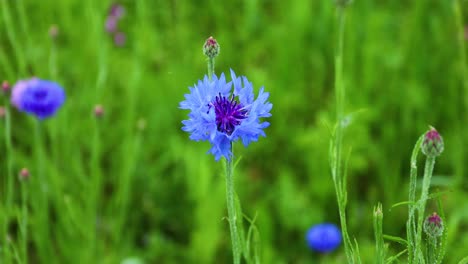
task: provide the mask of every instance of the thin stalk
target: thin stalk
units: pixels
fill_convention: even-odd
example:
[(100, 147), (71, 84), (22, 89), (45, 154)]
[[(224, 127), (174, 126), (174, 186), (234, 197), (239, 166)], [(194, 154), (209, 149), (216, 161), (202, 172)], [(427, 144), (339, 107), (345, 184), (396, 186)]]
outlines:
[[(137, 167), (139, 155), (142, 143), (142, 130), (139, 129), (137, 133), (134, 133), (137, 114), (137, 106), (139, 95), (139, 89), (142, 78), (142, 58), (144, 57), (142, 45), (135, 45), (133, 52), (133, 73), (127, 90), (126, 113), (124, 117), (126, 125), (124, 129), (125, 136), (127, 139), (123, 142), (121, 151), (122, 155), (122, 167), (121, 172), (118, 177), (118, 189), (116, 197), (116, 205), (120, 213), (117, 218), (115, 242), (116, 246), (120, 246), (126, 241), (121, 237), (128, 236), (133, 230), (124, 227), (125, 222), (128, 218), (128, 212), (131, 208), (129, 206), (131, 196), (133, 189), (133, 181), (134, 172)], [(145, 20), (143, 14), (145, 10), (145, 1), (137, 1), (136, 11), (137, 23), (143, 26)], [(106, 71), (101, 74), (107, 74), (107, 64), (103, 62), (102, 69)]]
[(12, 21), (12, 17), (10, 13), (10, 8), (7, 0), (1, 0), (1, 4), (2, 8), (5, 27), (7, 32), (7, 36), (10, 42), (10, 43), (14, 50), (15, 55), (18, 65), (19, 74), (22, 75), (26, 74), (26, 62), (24, 54), (22, 53), (23, 49), (23, 45), (20, 45), (20, 41), (18, 41), (16, 33), (14, 29)]
[(118, 192), (116, 196), (117, 205), (120, 212), (116, 228), (116, 243), (119, 244), (125, 242), (122, 238), (122, 236), (127, 236), (131, 230), (124, 228), (125, 221), (128, 219), (129, 204), (133, 185), (133, 175), (138, 163), (138, 159), (142, 142), (142, 131), (139, 129), (135, 135), (134, 129), (136, 117), (137, 104), (139, 95), (138, 88), (141, 81), (141, 52), (137, 48), (135, 51), (134, 70), (129, 90), (128, 88), (127, 100), (126, 123), (125, 133), (127, 140), (122, 143), (122, 166), (121, 173), (118, 180)]
[(27, 228), (28, 224), (28, 209), (27, 205), (28, 197), (28, 186), (26, 186), (27, 182), (22, 182), (21, 187), (21, 201), (22, 215), (22, 219), (20, 219), (21, 235), (21, 251), (23, 255), (23, 263), (28, 263), (28, 252), (27, 248), (28, 240), (28, 232)]
[[(235, 202), (234, 177), (233, 179), (233, 156), (229, 159), (230, 160), (226, 159), (226, 195), (228, 214), (228, 220), (230, 228), (231, 237), (233, 254), (233, 264), (240, 264), (241, 250), (239, 243), (239, 235), (237, 227), (237, 214)], [(232, 142), (231, 144), (231, 154), (232, 152)]]
[(374, 230), (376, 245), (376, 263), (379, 264), (384, 264), (385, 262), (385, 251), (384, 247), (383, 230), (383, 218), (382, 205), (379, 203), (374, 209), (374, 216), (373, 218)]
[(207, 65), (208, 71), (208, 77), (211, 82), (212, 79), (212, 74), (213, 76), (215, 72), (214, 68), (215, 70), (215, 59), (213, 58), (208, 58), (207, 61), (208, 61)]
[(428, 237), (427, 242), (428, 240), (427, 247), (427, 263), (433, 264), (431, 263), (437, 263), (436, 260), (437, 242), (437, 238), (435, 237)]
[[(8, 236), (8, 225), (13, 209), (13, 185), (14, 181), (13, 168), (13, 163), (14, 155), (12, 146), (11, 133), (11, 118), (10, 105), (9, 100), (6, 100), (5, 113), (4, 119), (5, 121), (5, 143), (6, 149), (5, 151), (7, 167), (6, 178), (6, 194), (5, 213), (5, 217), (3, 225), (4, 239)], [(4, 247), (5, 250), (4, 255), (7, 264), (11, 256), (9, 251), (7, 247)]]
[(42, 121), (38, 119), (35, 120), (35, 146), (37, 179), (35, 179), (38, 184), (36, 187), (38, 192), (35, 201), (36, 207), (34, 211), (38, 220), (35, 227), (36, 239), (36, 245), (42, 262), (49, 260), (49, 245), (50, 241), (49, 230), (49, 213), (48, 190), (49, 186), (44, 169), (45, 162), (44, 161), (44, 150), (42, 132)]
[[(468, 73), (466, 65), (467, 61), (466, 47), (465, 32), (465, 28), (461, 0), (453, 0), (453, 10), (457, 28), (458, 32), (457, 38), (458, 44), (459, 56), (458, 71), (460, 78), (463, 83), (464, 96), (463, 100), (464, 104), (464, 114), (468, 109)], [(465, 166), (463, 161), (458, 163), (458, 166), (460, 166), (460, 173), (457, 172), (456, 183), (458, 187), (463, 181), (464, 174), (464, 170)], [(466, 143), (466, 138), (461, 138), (462, 144)], [(466, 119), (465, 122), (461, 122), (462, 124), (466, 124)], [(462, 159), (464, 157), (459, 157)], [(461, 128), (464, 129), (465, 127)]]
[(422, 239), (422, 228), (424, 220), (426, 203), (427, 202), (430, 185), (432, 175), (435, 162), (435, 157), (429, 155), (426, 160), (424, 173), (420, 200), (418, 202), (418, 217), (415, 248), (417, 250), (417, 254), (413, 257), (416, 259), (416, 263), (418, 262), (417, 259), (422, 259), (422, 247), (421, 243)]
[(102, 175), (99, 164), (100, 158), (101, 141), (100, 138), (100, 120), (95, 120), (95, 126), (93, 136), (93, 141), (91, 157), (91, 178), (90, 182), (91, 186), (89, 187), (91, 191), (89, 209), (90, 207), (90, 221), (89, 225), (90, 245), (90, 260), (93, 260), (98, 255), (99, 245), (97, 244), (99, 236), (98, 235), (98, 231), (96, 227), (96, 222), (99, 216), (98, 213), (100, 211), (99, 202), (100, 195), (101, 191), (102, 179)]
[(341, 179), (342, 150), (343, 132), (342, 120), (344, 115), (344, 86), (342, 78), (343, 78), (343, 42), (345, 23), (345, 7), (337, 7), (338, 25), (338, 30), (337, 45), (335, 55), (335, 82), (336, 104), (336, 117), (337, 123), (335, 139), (335, 152), (336, 158), (335, 171), (336, 169), (335, 176), (340, 179)]
[(409, 196), (408, 216), (407, 227), (408, 251), (408, 263), (412, 264), (414, 260), (415, 252), (414, 243), (416, 235), (415, 213), (416, 207), (416, 200), (417, 178), (417, 159), (419, 151), (420, 151), (421, 145), (424, 139), (425, 135), (423, 133), (420, 137), (416, 143), (414, 148), (413, 148), (410, 165), (410, 173)]
[[(454, 14), (456, 21), (458, 32), (457, 38), (459, 49), (460, 56), (459, 57), (460, 61), (459, 62), (459, 68), (460, 66), (459, 72), (461, 79), (462, 77), (463, 85), (466, 93), (468, 90), (468, 76), (466, 75), (467, 71), (466, 63), (467, 59), (466, 51), (465, 28), (463, 21), (462, 5), (460, 0), (454, 0)], [(464, 99), (465, 107), (468, 107), (468, 98), (466, 95)]]
[[(442, 263), (443, 260), (446, 252), (447, 240), (447, 229), (444, 229), (441, 237), (441, 241), (435, 245), (438, 245), (437, 251), (437, 255), (434, 263), (437, 264)], [(444, 210), (442, 206), (441, 198), (440, 195), (437, 199), (437, 210), (440, 214), (440, 216), (443, 221), (446, 219)]]
[(337, 38), (337, 43), (335, 53), (335, 83), (336, 105), (336, 114), (337, 124), (332, 149), (332, 175), (334, 182), (337, 195), (342, 235), (343, 234), (345, 251), (348, 263), (354, 263), (354, 256), (351, 242), (347, 231), (346, 214), (346, 202), (347, 198), (345, 182), (343, 180), (342, 165), (342, 159), (343, 129), (342, 122), (344, 115), (345, 93), (343, 78), (343, 53), (345, 21), (345, 7), (338, 5), (337, 8), (338, 33)]
[(49, 68), (50, 76), (52, 79), (53, 80), (57, 80), (58, 73), (57, 68), (57, 57), (56, 40), (51, 37), (52, 38), (51, 43), (52, 41), (51, 45), (49, 57)]
[(9, 244), (8, 244), (11, 249), (12, 255), (13, 253), (14, 258), (18, 264), (22, 264), (18, 251), (14, 243), (12, 242), (14, 241), (9, 241)]

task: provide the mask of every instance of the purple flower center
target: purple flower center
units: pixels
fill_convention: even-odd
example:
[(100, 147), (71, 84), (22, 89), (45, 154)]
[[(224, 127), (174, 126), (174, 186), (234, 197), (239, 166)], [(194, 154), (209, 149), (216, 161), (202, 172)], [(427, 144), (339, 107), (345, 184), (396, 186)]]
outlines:
[(247, 118), (247, 112), (239, 102), (235, 100), (234, 95), (231, 96), (231, 100), (219, 94), (216, 98), (212, 105), (215, 110), (217, 130), (226, 134), (231, 135), (233, 132), (236, 126), (240, 125), (243, 119)]
[(47, 95), (47, 91), (42, 89), (37, 89), (39, 90), (34, 91), (34, 97), (39, 100), (44, 99)]

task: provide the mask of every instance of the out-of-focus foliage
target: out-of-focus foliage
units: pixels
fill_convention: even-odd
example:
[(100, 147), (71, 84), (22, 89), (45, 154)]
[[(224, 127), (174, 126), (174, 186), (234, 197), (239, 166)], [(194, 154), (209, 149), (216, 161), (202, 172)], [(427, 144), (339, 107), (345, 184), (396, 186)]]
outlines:
[[(208, 143), (192, 142), (180, 128), (188, 113), (177, 108), (189, 87), (206, 74), (206, 61), (201, 47), (208, 36), (214, 36), (221, 45), (215, 71), (229, 73), (230, 68), (252, 80), (256, 93), (262, 85), (269, 93), (273, 108), (267, 135), (245, 149), (240, 143), (235, 146), (236, 157), (243, 156), (235, 172), (236, 187), (246, 215), (253, 218), (257, 214), (256, 224), (260, 231), (262, 263), (344, 263), (343, 247), (325, 256), (311, 252), (305, 244), (305, 231), (313, 225), (322, 222), (338, 223), (338, 214), (328, 160), (330, 132), (334, 122), (334, 85), (335, 9), (333, 1), (304, 0), (288, 1), (247, 0), (243, 1), (120, 1), (126, 11), (118, 26), (126, 36), (124, 47), (117, 47), (104, 27), (111, 1), (79, 0), (0, 0), (0, 79), (12, 82), (33, 76), (57, 81), (66, 89), (67, 101), (55, 118), (44, 121), (47, 149), (45, 159), (49, 184), (51, 245), (55, 252), (49, 263), (152, 263), (230, 263), (231, 251), (225, 204), (222, 165), (206, 154)], [(455, 0), (437, 1), (388, 1), (356, 0), (348, 7), (344, 49), (344, 68), (346, 91), (346, 112), (351, 113), (345, 136), (345, 153), (349, 152), (348, 185), (348, 223), (350, 236), (358, 239), (364, 263), (371, 263), (375, 256), (372, 226), (372, 207), (380, 201), (383, 205), (385, 235), (404, 236), (407, 207), (393, 204), (407, 200), (411, 149), (418, 137), (432, 124), (445, 139), (445, 151), (437, 160), (432, 191), (441, 190), (448, 234), (447, 263), (454, 263), (468, 254), (468, 204), (461, 202), (467, 200), (468, 88), (464, 54), (467, 45), (454, 13)], [(15, 172), (29, 166), (33, 179), (35, 172), (31, 119), (13, 110), (12, 122)], [(99, 195), (97, 219), (90, 219), (87, 200), (96, 171), (90, 158), (96, 140), (100, 141), (99, 170), (105, 180)], [(95, 104), (103, 104), (105, 115), (96, 121), (92, 113)], [(30, 243), (31, 263), (38, 258), (36, 243)], [(2, 157), (0, 161), (1, 183), (4, 187), (6, 166)], [(50, 25), (57, 25), (59, 32), (55, 40), (49, 37)], [(468, 18), (468, 2), (460, 0), (462, 13)], [(390, 242), (390, 253), (401, 251), (401, 245)], [(436, 201), (428, 201), (428, 213), (436, 209)], [(15, 181), (18, 203), (20, 182)], [(91, 245), (97, 245), (97, 252), (91, 253)], [(15, 225), (11, 224), (11, 234), (16, 232)], [(4, 152), (5, 146), (1, 140), (0, 149)], [(97, 227), (97, 237), (91, 234)]]

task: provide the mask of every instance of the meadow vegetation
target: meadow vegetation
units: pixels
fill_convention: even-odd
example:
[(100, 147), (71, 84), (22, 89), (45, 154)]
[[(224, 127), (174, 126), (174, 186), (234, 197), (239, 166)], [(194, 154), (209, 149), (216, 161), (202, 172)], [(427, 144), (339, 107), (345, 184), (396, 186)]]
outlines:
[[(338, 26), (334, 1), (303, 0), (287, 1), (246, 0), (227, 1), (123, 0), (119, 2), (125, 10), (119, 22), (119, 39), (105, 30), (111, 2), (91, 0), (0, 0), (0, 81), (6, 80), (13, 86), (17, 81), (35, 76), (60, 83), (66, 93), (66, 100), (55, 116), (41, 121), (12, 107), (7, 93), (0, 95), (5, 109), (0, 126), (0, 256), (5, 263), (33, 263), (231, 263), (232, 256), (225, 198), (225, 181), (222, 163), (207, 153), (210, 143), (191, 141), (181, 128), (188, 111), (179, 110), (179, 104), (191, 87), (207, 73), (207, 62), (201, 47), (209, 36), (214, 36), (222, 48), (216, 60), (215, 73), (230, 76), (230, 69), (249, 78), (256, 95), (262, 85), (270, 94), (269, 100), (273, 105), (265, 137), (245, 148), (239, 143), (234, 145), (235, 156), (242, 158), (235, 168), (234, 181), (245, 217), (245, 230), (253, 219), (260, 235), (257, 246), (262, 263), (346, 263), (344, 246), (326, 255), (313, 252), (307, 246), (305, 234), (312, 225), (325, 222), (340, 224), (335, 188), (330, 169), (330, 144), (336, 120), (335, 53)], [(457, 263), (468, 254), (468, 93), (467, 48), (468, 0), (389, 1), (355, 0), (346, 9), (346, 26), (343, 37), (342, 83), (344, 87), (342, 157), (347, 169), (347, 230), (352, 241), (357, 240), (362, 263), (374, 263), (376, 256), (373, 215), (383, 212), (383, 235), (406, 237), (412, 151), (418, 139), (432, 124), (444, 138), (445, 150), (437, 159), (431, 182), (431, 195), (424, 214), (440, 213), (438, 201), (442, 207), (447, 239), (445, 263)], [(404, 245), (385, 238), (387, 257), (405, 249)], [(423, 157), (421, 153), (416, 161), (420, 170), (416, 186), (422, 186)], [(23, 167), (29, 170), (28, 180), (19, 180)], [(407, 263), (407, 255), (403, 255), (394, 262)]]

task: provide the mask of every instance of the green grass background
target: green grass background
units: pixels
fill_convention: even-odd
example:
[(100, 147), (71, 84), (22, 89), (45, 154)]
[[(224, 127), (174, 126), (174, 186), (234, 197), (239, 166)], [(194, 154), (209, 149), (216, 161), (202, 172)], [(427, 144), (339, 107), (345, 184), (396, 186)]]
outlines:
[[(338, 224), (338, 211), (328, 162), (329, 128), (334, 122), (334, 87), (335, 7), (332, 1), (306, 0), (284, 1), (251, 0), (241, 1), (201, 1), (151, 0), (121, 1), (127, 11), (119, 25), (128, 37), (123, 48), (116, 47), (104, 29), (104, 22), (111, 2), (92, 0), (0, 0), (0, 79), (12, 81), (33, 76), (57, 81), (66, 89), (67, 101), (56, 117), (44, 121), (46, 152), (44, 156), (50, 206), (49, 238), (36, 237), (28, 244), (30, 263), (118, 263), (133, 256), (146, 263), (229, 263), (231, 258), (222, 164), (206, 153), (210, 144), (190, 141), (180, 127), (188, 112), (177, 109), (189, 87), (206, 74), (206, 62), (200, 48), (207, 37), (214, 36), (222, 47), (216, 62), (216, 73), (234, 71), (239, 75), (246, 75), (257, 90), (263, 85), (269, 93), (273, 108), (267, 135), (245, 149), (239, 142), (235, 147), (235, 155), (243, 157), (235, 172), (236, 187), (246, 215), (257, 218), (263, 263), (345, 263), (343, 247), (328, 255), (317, 254), (307, 248), (304, 237), (308, 227), (324, 221)], [(344, 49), (344, 68), (346, 88), (346, 111), (353, 114), (345, 135), (345, 149), (351, 151), (348, 170), (348, 221), (350, 235), (358, 240), (364, 264), (374, 261), (372, 207), (381, 200), (384, 210), (384, 233), (404, 237), (407, 208), (393, 204), (407, 200), (410, 155), (417, 138), (433, 124), (445, 138), (445, 151), (437, 160), (432, 191), (441, 190), (449, 238), (446, 263), (456, 263), (468, 253), (467, 134), (468, 86), (465, 56), (467, 41), (463, 38), (465, 21), (454, 12), (457, 6), (467, 18), (468, 2), (463, 0), (391, 1), (355, 0), (348, 10)], [(15, 172), (26, 166), (32, 171), (29, 183), (15, 182), (15, 201), (19, 209), (20, 185), (27, 184), (31, 200), (38, 193), (35, 163), (32, 118), (13, 110), (12, 123)], [(28, 230), (33, 237), (45, 227), (37, 225), (32, 211)], [(92, 113), (95, 103), (104, 105), (106, 115), (97, 121)], [(13, 214), (9, 219), (10, 240), (17, 241), (15, 218)], [(4, 156), (0, 154), (1, 184), (5, 186), (7, 176)], [(53, 23), (59, 27), (59, 35), (54, 42), (47, 31)], [(402, 250), (401, 246), (390, 242), (390, 253)], [(102, 175), (103, 185), (98, 189), (93, 178)], [(437, 206), (431, 200), (426, 211), (430, 214)], [(99, 193), (97, 201), (90, 201), (90, 194)], [(41, 252), (42, 244), (50, 245), (49, 250)]]

